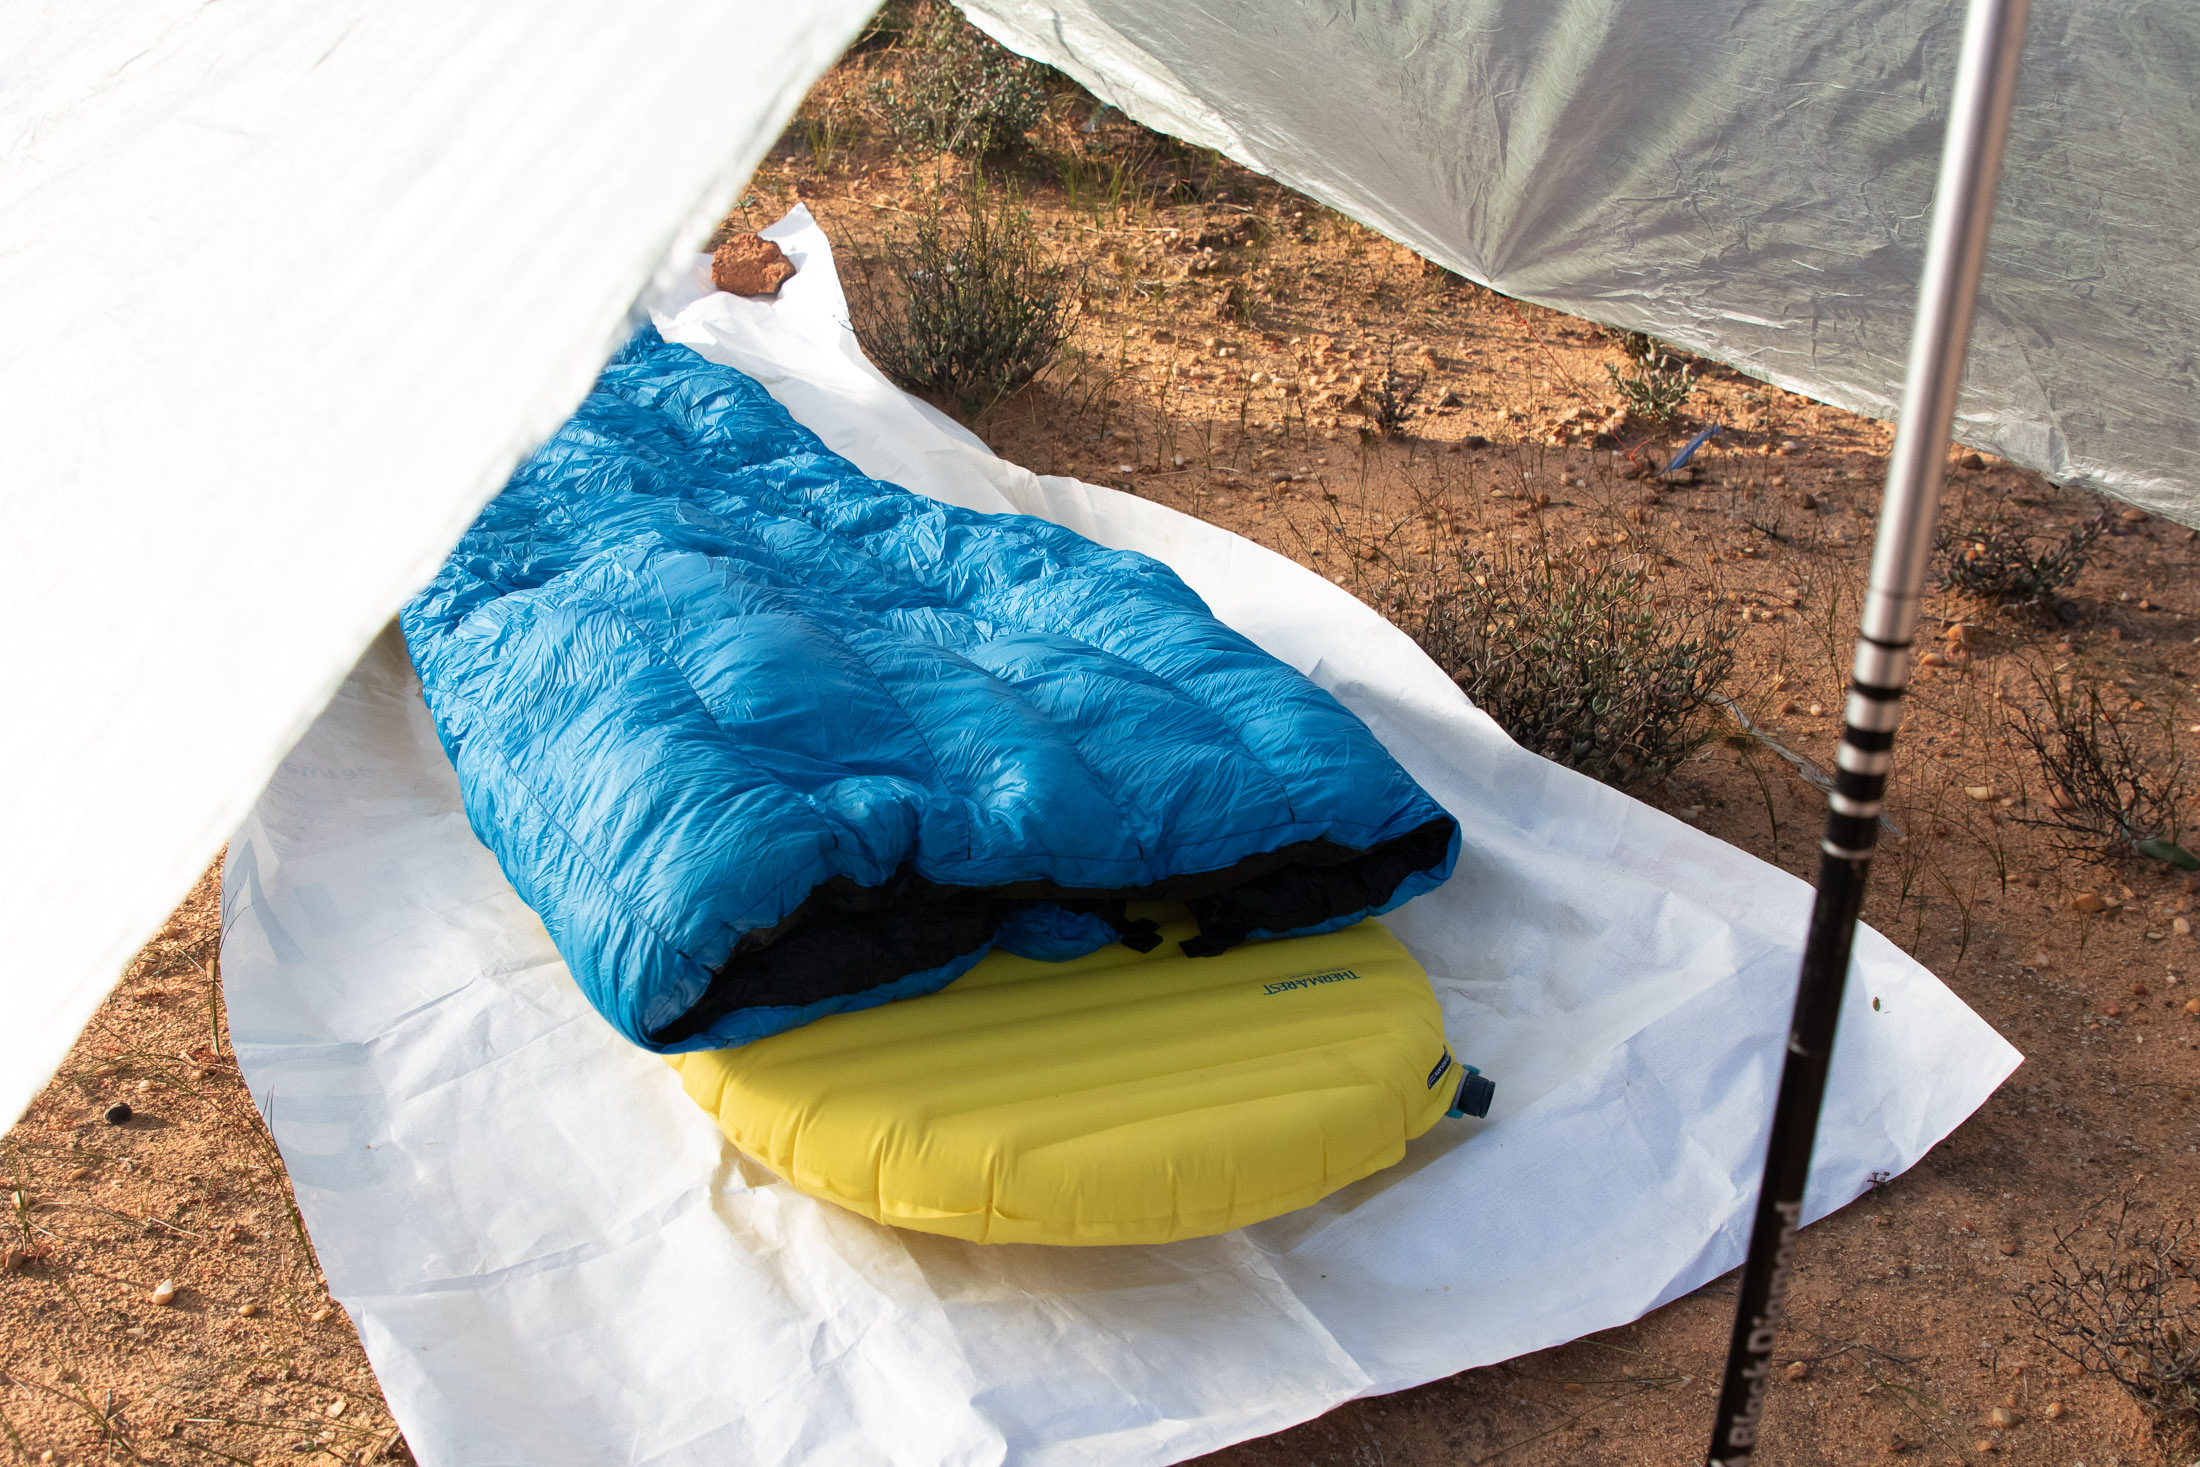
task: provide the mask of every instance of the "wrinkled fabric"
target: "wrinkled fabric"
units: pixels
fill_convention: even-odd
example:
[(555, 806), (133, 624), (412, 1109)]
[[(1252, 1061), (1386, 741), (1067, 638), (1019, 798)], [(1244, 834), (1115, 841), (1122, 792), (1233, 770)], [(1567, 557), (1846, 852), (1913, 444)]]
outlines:
[(512, 477), (401, 621), (472, 822), (602, 1013), (635, 1042), (668, 1051), (744, 1042), (837, 1011), (936, 990), (993, 947), (1054, 960), (1153, 936), (1121, 911), (1128, 898), (1184, 899), (1201, 925), (1195, 956), (1256, 938), (1336, 929), (1436, 886), (1452, 869), (1458, 828), (1334, 698), (1227, 627), (1165, 565), (1036, 518), (961, 510), (864, 475), (799, 425), (753, 380), (643, 329), (607, 369), (577, 414)]
[[(238, 1061), (282, 1154), (318, 1258), (418, 1459), (442, 1467), (603, 1465), (1158, 1467), (1291, 1425), (1352, 1397), (1399, 1389), (1622, 1324), (1736, 1267), (1746, 1248), (1812, 898), (1809, 885), (1673, 817), (1514, 745), (1401, 630), (1308, 567), (1147, 499), (1018, 468), (886, 381), (857, 347), (823, 233), (801, 209), (770, 231), (802, 270), (770, 301), (714, 293), (701, 256), (651, 309), (660, 331), (765, 382), (802, 424), (867, 472), (972, 508), (1025, 511), (1164, 561), (1229, 625), (1335, 694), (1463, 825), (1453, 878), (1383, 919), (1432, 978), (1451, 1038), (1501, 1085), (1488, 1121), (1440, 1124), (1409, 1145), (1407, 1160), (1301, 1211), (1222, 1237), (1107, 1249), (994, 1247), (882, 1227), (800, 1194), (742, 1157), (689, 1101), (672, 1069), (597, 1023), (545, 933), (466, 826), (459, 787), (396, 637), (382, 639), (282, 767), (227, 850), (222, 974)], [(1877, 931), (1860, 928), (1812, 1164), (1806, 1219), (1873, 1194), (1969, 1115), (2022, 1058), (1950, 990)]]
[[(1961, 0), (1874, 0), (1844, 5), (1767, 5), (1745, 0), (961, 0), (972, 20), (1013, 48), (1056, 66), (1138, 121), (1231, 157), (1500, 292), (1629, 330), (1647, 331), (1779, 385), (1873, 417), (1893, 418), (1899, 401), (1964, 10)], [(2032, 12), (1955, 434), (1960, 441), (2191, 524), (2200, 524), (2200, 255), (2192, 161), (2200, 147), (2200, 5), (2037, 0)]]
[(0, 718), (0, 821), (13, 837), (0, 855), (0, 1121), (12, 1122), (53, 1073), (119, 974), (200, 876), (368, 643), (430, 576), (513, 467), (570, 413), (632, 324), (631, 309), (673, 247), (683, 268), (825, 69), (858, 33), (876, 0), (548, 0), (523, 7), (477, 0), (25, 0), (0, 6), (0, 615), (17, 716)]

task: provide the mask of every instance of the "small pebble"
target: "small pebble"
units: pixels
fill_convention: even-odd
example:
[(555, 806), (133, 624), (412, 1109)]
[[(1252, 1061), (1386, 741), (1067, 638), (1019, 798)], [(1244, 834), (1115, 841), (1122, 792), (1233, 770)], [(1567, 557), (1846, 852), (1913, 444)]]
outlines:
[(2105, 1016), (2111, 1018), (2115, 1018), (2120, 1017), (2120, 1005), (2111, 1003), (2104, 1006), (2102, 1011)]
[(1989, 786), (1967, 786), (1965, 790), (1966, 795), (1974, 801), (1982, 803), (1990, 802), (1994, 797), (1993, 789)]
[(323, 1323), (332, 1318), (334, 1312), (332, 1307), (325, 1305), (312, 1311), (309, 1317), (313, 1323)]
[(2087, 914), (2097, 914), (2107, 909), (2107, 901), (2097, 893), (2081, 892), (2071, 899), (2072, 910)]
[(2043, 1415), (2052, 1420), (2060, 1419), (2066, 1413), (2066, 1408), (2062, 1402), (2057, 1400), (2048, 1402), (2043, 1411)]
[(141, 1079), (136, 1082), (134, 1088), (139, 1094), (150, 1092), (153, 1087), (153, 1082), (149, 1079)]
[(165, 1307), (172, 1304), (177, 1294), (177, 1285), (171, 1280), (164, 1280), (155, 1286), (150, 1295), (151, 1301), (156, 1305)]
[(1798, 1360), (1789, 1364), (1785, 1372), (1786, 1378), (1791, 1381), (1802, 1381), (1808, 1379), (1811, 1373), (1808, 1362)]
[(247, 1302), (237, 1306), (236, 1312), (240, 1317), (249, 1318), (257, 1317), (261, 1311), (261, 1306), (256, 1303)]
[(104, 1078), (113, 1076), (119, 1073), (119, 1066), (110, 1063), (97, 1066), (93, 1071), (94, 1076)]
[(1983, 1454), (1997, 1452), (1999, 1448), (1997, 1443), (1990, 1439), (1979, 1439), (1974, 1444), (1974, 1451)]
[(332, 1419), (341, 1417), (348, 1403), (342, 1398), (333, 1401), (327, 1406), (325, 1414)]
[(2189, 936), (2192, 931), (2192, 925), (2189, 919), (2180, 916), (2173, 919), (2171, 926), (2172, 932), (2180, 936)]
[(67, 1173), (66, 1180), (73, 1183), (81, 1181), (90, 1175), (90, 1168), (79, 1166)]
[(2001, 1255), (2007, 1257), (2015, 1257), (2019, 1250), (2019, 1246), (2014, 1240), (2004, 1240), (1997, 1246)]
[(2006, 1429), (2016, 1426), (2019, 1420), (2018, 1413), (2014, 1410), (2005, 1406), (1992, 1408), (1989, 1419), (1992, 1425), (1998, 1428)]
[(1823, 706), (1819, 703), (1813, 702), (1807, 706), (1805, 711), (1812, 716), (1822, 716), (1824, 712)]
[(128, 1102), (117, 1102), (103, 1111), (103, 1117), (108, 1124), (118, 1126), (124, 1125), (130, 1121), (134, 1113)]
[(2187, 1015), (2200, 1016), (2200, 998), (2187, 1000), (2183, 1010)]

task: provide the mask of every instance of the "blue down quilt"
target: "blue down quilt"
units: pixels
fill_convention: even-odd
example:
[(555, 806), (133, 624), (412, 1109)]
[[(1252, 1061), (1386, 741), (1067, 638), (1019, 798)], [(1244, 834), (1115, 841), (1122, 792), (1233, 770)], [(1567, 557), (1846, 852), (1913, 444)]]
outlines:
[(1334, 698), (1221, 623), (1168, 567), (1036, 518), (965, 511), (867, 477), (830, 451), (752, 380), (644, 330), (611, 362), (575, 415), (519, 468), (400, 621), (471, 821), (597, 1008), (634, 1042), (665, 1052), (739, 1044), (825, 1015), (939, 989), (993, 947), (1060, 960), (1121, 940), (1149, 949), (1158, 939), (1124, 904), (1153, 898), (1185, 902), (1199, 922), (1195, 955), (1274, 935), (1327, 931), (1389, 908), (1443, 881), (1457, 856), (1458, 827)]

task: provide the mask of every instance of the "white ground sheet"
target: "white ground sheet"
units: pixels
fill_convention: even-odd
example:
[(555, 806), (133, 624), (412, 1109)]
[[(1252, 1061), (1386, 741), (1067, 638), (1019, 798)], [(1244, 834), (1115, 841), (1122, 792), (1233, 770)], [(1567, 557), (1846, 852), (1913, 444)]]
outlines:
[[(1118, 492), (1017, 470), (885, 382), (855, 348), (824, 238), (800, 211), (775, 229), (803, 271), (771, 304), (710, 293), (701, 268), (655, 312), (665, 334), (760, 377), (797, 416), (869, 472), (972, 507), (1031, 511), (1171, 563), (1227, 620), (1351, 705), (1467, 831), (1457, 877), (1386, 919), (1436, 979), (1454, 1048), (1499, 1083), (1488, 1122), (1443, 1122), (1396, 1167), (1307, 1210), (1224, 1237), (1146, 1248), (984, 1247), (887, 1229), (796, 1194), (732, 1152), (660, 1061), (624, 1043), (586, 1006), (544, 933), (471, 833), (396, 633), (384, 633), (285, 761), (228, 850), (224, 957), (232, 1036), (254, 1094), (273, 1126), (334, 1294), (351, 1313), (410, 1445), (424, 1464), (783, 1463), (1162, 1463), (1281, 1428), (1353, 1396), (1401, 1388), (1629, 1320), (1734, 1266), (1744, 1241), (1809, 896), (1806, 885), (1685, 824), (1515, 747), (1398, 631), (1320, 576), (1221, 530)], [(1930, 974), (1869, 931), (1861, 938), (1810, 1195), (1814, 1218), (1910, 1164), (1982, 1102), (2020, 1057)]]

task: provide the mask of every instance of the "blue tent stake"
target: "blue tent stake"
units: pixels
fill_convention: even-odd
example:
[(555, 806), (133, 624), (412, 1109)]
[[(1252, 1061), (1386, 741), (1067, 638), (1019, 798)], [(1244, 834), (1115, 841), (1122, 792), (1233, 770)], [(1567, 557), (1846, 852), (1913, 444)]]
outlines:
[(1714, 423), (1706, 427), (1686, 444), (1662, 472), (1667, 473), (1675, 472), (1687, 464), (1692, 457), (1710, 438), (1723, 430), (1722, 425)]

